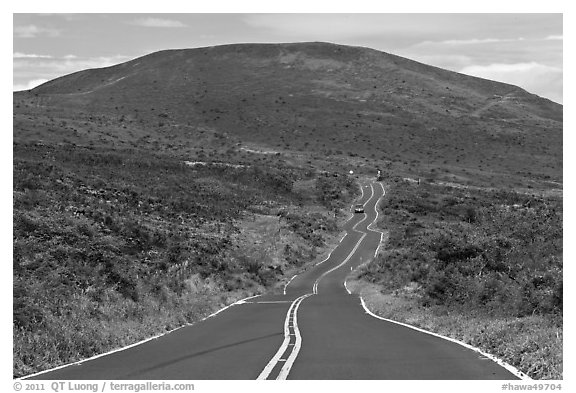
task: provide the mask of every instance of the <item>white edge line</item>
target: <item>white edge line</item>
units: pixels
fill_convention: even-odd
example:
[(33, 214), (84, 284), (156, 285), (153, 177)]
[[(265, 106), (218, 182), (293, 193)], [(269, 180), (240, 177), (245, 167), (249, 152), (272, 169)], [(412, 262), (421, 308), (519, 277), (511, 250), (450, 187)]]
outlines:
[(363, 205), (364, 206), (371, 200), (374, 194), (374, 190), (372, 186), (372, 182), (370, 185), (371, 189), (371, 194), (369, 198), (367, 200)]
[[(383, 199), (386, 194), (385, 190), (382, 184), (380, 183), (378, 183), (381, 187), (383, 191), (383, 195), (376, 201), (374, 208), (376, 215), (376, 217), (374, 221), (367, 226), (367, 229), (371, 230), (371, 231), (383, 233), (384, 232), (378, 231), (380, 230), (369, 228), (372, 226), (376, 223), (379, 217), (378, 206), (378, 205), (382, 199)], [(373, 186), (372, 183), (371, 186)]]
[[(346, 263), (356, 251), (367, 233), (357, 231), (363, 234), (351, 252), (343, 262), (336, 267), (324, 273), (316, 281), (313, 286), (313, 293), (304, 295), (294, 300), (289, 309), (285, 320), (284, 329), (285, 338), (281, 346), (259, 375), (257, 380), (266, 380), (277, 363), (286, 350), (290, 341), (289, 336), (289, 320), (292, 309), (295, 307), (293, 321), (296, 338), (296, 342), (290, 355), (280, 372), (277, 379), (286, 379), (299, 352), (302, 340), (297, 325), (297, 311), (301, 302), (306, 298), (317, 293), (317, 288), (319, 280), (327, 274), (337, 269)], [(358, 225), (368, 218), (366, 213), (363, 219), (356, 224), (352, 229), (356, 231), (356, 227)], [(334, 250), (332, 250), (326, 259), (316, 264), (315, 266), (320, 264), (329, 259)], [(365, 206), (374, 194), (374, 190), (371, 184), (372, 196), (362, 205)], [(361, 198), (363, 198), (364, 192), (363, 187), (359, 186), (362, 194)], [(347, 231), (340, 240), (339, 243), (348, 235)], [(345, 223), (354, 217), (352, 213)], [(284, 288), (284, 295), (286, 290), (287, 284)], [(289, 282), (295, 277), (294, 275)], [(346, 288), (349, 293), (351, 292)]]
[(351, 295), (351, 291), (348, 289), (347, 284), (347, 280), (344, 281), (344, 286), (348, 294)]
[(261, 294), (251, 296), (237, 301), (231, 304), (196, 322), (186, 324), (165, 332), (161, 333), (157, 335), (129, 345), (124, 347), (118, 348), (105, 353), (100, 354), (74, 362), (58, 366), (53, 368), (17, 378), (14, 380), (21, 380), (37, 376), (71, 366), (77, 366), (89, 361), (115, 353), (120, 352), (156, 339), (180, 329), (191, 326), (210, 318), (227, 309), (235, 305), (243, 304), (247, 300), (261, 296)]
[[(356, 203), (353, 203), (350, 207), (348, 211), (348, 212), (350, 215), (346, 221), (342, 224), (344, 225), (354, 217), (355, 215), (352, 211)], [(359, 199), (357, 200), (362, 200), (364, 196), (364, 187), (361, 185), (359, 185), (359, 187), (361, 191), (361, 195)], [(364, 203), (363, 204), (364, 207), (366, 204), (370, 199), (369, 197), (368, 200)], [(344, 237), (346, 236), (345, 234)]]
[(313, 286), (313, 293), (316, 294), (318, 293), (318, 285), (322, 278), (328, 274), (338, 269), (348, 262), (353, 255), (355, 253), (365, 237), (367, 236), (367, 233), (363, 233), (363, 234), (353, 249), (346, 258), (345, 260), (338, 265), (327, 271), (322, 274), (315, 282)]
[(377, 229), (370, 228), (377, 223), (379, 217), (378, 206), (378, 205), (382, 199), (383, 199), (386, 194), (384, 187), (379, 181), (378, 183), (381, 187), (383, 191), (383, 195), (379, 198), (374, 207), (376, 214), (376, 218), (371, 224), (367, 226), (367, 230), (368, 229), (374, 232), (379, 232), (381, 236), (380, 237), (380, 241), (379, 245), (376, 250), (374, 255), (374, 259), (377, 256), (383, 244), (383, 242), (384, 232)]
[(362, 296), (359, 296), (362, 306), (366, 312), (368, 314), (375, 318), (399, 325), (424, 333), (458, 344), (474, 351), (488, 358), (509, 371), (516, 376), (523, 380), (533, 380), (529, 376), (502, 360), (497, 358), (493, 355), (487, 353), (478, 348), (472, 346), (456, 339), (445, 336), (411, 325), (382, 317), (375, 314), (369, 310)]
[(336, 246), (333, 250), (331, 250), (327, 257), (323, 260), (319, 262), (318, 262), (314, 265), (313, 265), (314, 267), (319, 265), (325, 262), (329, 259), (330, 259), (332, 252), (335, 250)]
[(262, 296), (262, 294), (258, 294), (258, 295), (251, 296), (237, 301), (213, 313), (199, 321), (200, 322), (205, 320), (216, 315), (221, 312), (235, 305), (238, 305), (246, 303), (246, 301), (257, 297)]
[[(533, 380), (530, 377), (516, 368), (500, 359), (479, 349), (461, 341), (416, 327), (408, 324), (396, 321), (379, 316), (369, 310), (362, 296), (359, 296), (361, 303), (367, 314), (379, 319), (406, 327), (427, 334), (458, 344), (474, 351), (488, 358), (523, 380)], [(372, 231), (381, 233), (381, 242), (374, 256), (376, 256), (381, 246), (384, 232), (370, 228), (373, 224), (377, 222), (378, 214), (377, 206), (381, 198), (386, 194), (382, 184), (378, 183), (383, 188), (384, 193), (375, 206), (375, 210), (377, 215), (375, 221), (366, 228)], [(347, 287), (345, 280), (344, 285), (349, 294), (352, 294)]]
[[(314, 267), (319, 265), (325, 262), (329, 259), (330, 259), (331, 255), (335, 250), (337, 247), (337, 246), (333, 248), (325, 259), (319, 262), (318, 262), (314, 265), (313, 265)], [(345, 232), (340, 239), (338, 243), (340, 244), (346, 237), (348, 234), (348, 232)], [(352, 215), (350, 218), (351, 218), (354, 216)], [(350, 219), (346, 220), (349, 221)]]
[[(262, 295), (260, 294), (251, 296), (237, 301), (221, 309), (198, 321), (192, 323), (188, 323), (171, 330), (126, 346), (112, 350), (108, 352), (100, 354), (74, 362), (58, 366), (57, 367), (31, 374), (14, 379), (16, 380), (21, 380), (37, 376), (64, 368), (71, 366), (76, 366), (95, 359), (132, 348), (171, 333), (177, 330), (196, 324), (214, 316), (227, 309), (235, 305), (239, 305), (244, 303), (248, 300)], [(319, 264), (330, 258), (331, 252), (327, 258)], [(364, 192), (362, 187), (361, 187), (362, 197)], [(342, 238), (340, 242), (346, 237), (347, 233)], [(347, 222), (355, 215), (351, 215)], [(285, 294), (286, 287), (285, 286), (284, 292)], [(286, 322), (288, 322), (288, 316)]]
[(384, 232), (380, 232), (381, 236), (380, 237), (380, 243), (375, 252), (374, 257), (375, 258), (376, 258), (379, 252), (381, 247), (382, 247), (384, 235)]
[[(364, 233), (352, 251), (343, 262), (336, 267), (324, 273), (314, 284), (313, 289), (313, 293), (304, 295), (296, 299), (289, 308), (285, 322), (285, 339), (279, 349), (260, 374), (257, 379), (262, 380), (267, 379), (269, 375), (288, 346), (289, 342), (289, 330), (288, 325), (292, 307), (296, 304), (294, 312), (293, 322), (296, 339), (295, 345), (289, 357), (279, 373), (277, 380), (283, 380), (287, 379), (288, 375), (301, 347), (302, 339), (297, 324), (297, 311), (302, 301), (306, 298), (317, 293), (317, 288), (319, 280), (325, 275), (337, 269), (347, 262), (355, 252), (362, 241), (367, 234)], [(356, 226), (363, 222), (368, 217), (365, 213), (365, 217), (351, 228), (355, 230)], [(316, 266), (328, 260), (335, 248), (329, 254), (327, 258), (315, 265)], [(339, 244), (349, 234), (346, 232), (339, 241)], [(286, 288), (288, 284), (295, 276), (293, 276), (284, 288), (284, 294), (286, 294)], [(354, 217), (352, 213), (345, 223)], [(364, 194), (363, 187), (360, 186), (362, 194), (361, 199)], [(371, 196), (365, 204), (371, 199)], [(372, 195), (374, 192), (372, 188)]]
[[(377, 222), (379, 215), (377, 207), (379, 203), (385, 195), (385, 190), (382, 184), (378, 183), (382, 188), (383, 192), (383, 194), (378, 200), (376, 203), (374, 208), (376, 213), (376, 217), (374, 221), (367, 226), (367, 229), (373, 232), (379, 232), (381, 236), (380, 237), (380, 243), (374, 255), (374, 259), (375, 258), (382, 244), (384, 233), (385, 232), (379, 231), (380, 230), (369, 228), (372, 226)], [(352, 294), (350, 290), (348, 289), (347, 284), (347, 280), (344, 281), (344, 286), (348, 294)], [(374, 195), (374, 191), (372, 187), (372, 195)], [(373, 186), (371, 183), (371, 187)]]
[(297, 273), (295, 276), (294, 274), (284, 286), (283, 291), (283, 295), (286, 295), (286, 291), (287, 287), (290, 283), (297, 275)]
[[(331, 255), (333, 252), (337, 247), (337, 245), (336, 247), (330, 251), (327, 257), (323, 260), (313, 265), (314, 267), (319, 265), (325, 262), (329, 259), (330, 259)], [(294, 275), (284, 286), (283, 290), (283, 294), (286, 295), (286, 292), (287, 288), (290, 283), (297, 275)], [(346, 230), (345, 232), (342, 236), (338, 242), (340, 244), (346, 237), (349, 234)], [(350, 217), (343, 223), (345, 224), (349, 221), (354, 217), (354, 214), (350, 213)], [(362, 196), (359, 198), (362, 199), (364, 194), (364, 191), (362, 186), (360, 186)], [(353, 229), (359, 224), (365, 220), (362, 220), (354, 226)], [(353, 208), (354, 204), (352, 204), (350, 208), (351, 209)], [(366, 214), (364, 219), (368, 217)], [(368, 199), (368, 201), (364, 203), (364, 205), (369, 201)]]
[[(355, 228), (368, 218), (367, 213), (364, 213), (364, 218), (357, 223), (351, 229), (363, 235), (361, 237), (351, 252), (342, 263), (331, 269), (322, 274), (315, 282), (313, 286), (313, 294), (318, 294), (318, 285), (320, 281), (323, 277), (347, 263), (352, 256), (357, 250), (363, 239), (367, 236), (367, 232), (360, 231)], [(374, 190), (372, 184), (370, 184), (371, 190), (371, 194), (367, 201), (362, 205), (364, 206), (371, 200), (374, 195)], [(372, 223), (367, 226), (367, 230), (368, 229), (374, 232), (378, 232), (380, 231), (375, 231), (368, 228), (377, 220), (378, 214)], [(376, 203), (375, 208), (377, 215), (378, 213), (376, 207), (376, 206), (382, 197), (380, 197)], [(363, 187), (362, 189), (362, 196), (363, 194)], [(382, 239), (382, 233), (380, 234)], [(384, 190), (383, 185), (382, 188)]]
[[(327, 257), (323, 260), (319, 262), (312, 266), (316, 266), (321, 264), (327, 261), (331, 256), (331, 255), (333, 252), (337, 247), (337, 246), (333, 249), (331, 250)], [(345, 232), (342, 236), (338, 242), (339, 244), (345, 239), (348, 234), (348, 233), (346, 230)], [(344, 224), (346, 223), (355, 216), (352, 213), (351, 215), (346, 221)]]
[(257, 380), (263, 380), (267, 379), (269, 375), (278, 362), (278, 361), (287, 348), (290, 340), (289, 329), (289, 323), (290, 315), (297, 302), (303, 297), (308, 295), (303, 295), (293, 301), (289, 308), (285, 319), (284, 328), (284, 339), (279, 349), (267, 364), (257, 378)]
[(307, 294), (300, 298), (294, 310), (293, 323), (293, 327), (296, 338), (295, 344), (289, 356), (284, 365), (281, 369), (277, 378), (277, 380), (286, 380), (291, 369), (297, 357), (301, 347), (302, 343), (302, 337), (299, 330), (297, 322), (297, 315), (298, 309), (303, 300), (312, 295), (313, 294)]

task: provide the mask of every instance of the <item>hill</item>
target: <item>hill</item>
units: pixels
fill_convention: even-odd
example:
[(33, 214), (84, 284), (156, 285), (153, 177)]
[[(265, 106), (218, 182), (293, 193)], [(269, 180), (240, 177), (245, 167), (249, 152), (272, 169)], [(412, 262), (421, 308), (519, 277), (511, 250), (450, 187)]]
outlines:
[(373, 169), (377, 166), (450, 181), (519, 186), (533, 183), (537, 180), (562, 182), (562, 106), (510, 85), (463, 75), (371, 49), (313, 42), (290, 44), (243, 44), (156, 52), (112, 67), (83, 71), (50, 81), (28, 92), (16, 93), (13, 101), (22, 108), (50, 108), (52, 117), (74, 118), (74, 135), (67, 136), (69, 140), (93, 139), (99, 127), (106, 127), (109, 134), (101, 137), (123, 146), (164, 145), (181, 154), (190, 154), (194, 148), (207, 146), (231, 148), (250, 143), (269, 150), (313, 152), (316, 157), (359, 157)]

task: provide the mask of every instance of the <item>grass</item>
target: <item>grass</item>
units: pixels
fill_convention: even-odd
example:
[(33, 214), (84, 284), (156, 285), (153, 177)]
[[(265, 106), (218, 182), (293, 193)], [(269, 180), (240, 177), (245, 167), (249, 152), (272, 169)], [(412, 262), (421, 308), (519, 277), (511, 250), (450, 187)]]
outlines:
[(533, 378), (543, 380), (548, 379), (557, 380), (562, 378), (563, 356), (563, 335), (562, 326), (555, 321), (540, 315), (533, 315), (522, 317), (488, 315), (484, 313), (474, 313), (469, 310), (458, 310), (440, 306), (424, 307), (421, 303), (421, 299), (413, 294), (404, 292), (389, 293), (381, 290), (380, 286), (352, 277), (347, 280), (347, 287), (353, 292), (362, 296), (370, 310), (381, 317), (404, 323), (462, 341), (480, 349), (499, 358)]
[(499, 357), (536, 379), (562, 379), (563, 280), (562, 275), (562, 199), (494, 190), (458, 188), (424, 182), (420, 184), (398, 181), (391, 184), (380, 207), (383, 213), (378, 225), (389, 232), (388, 239), (376, 258), (362, 266), (356, 273), (356, 291), (364, 293), (371, 308), (380, 315), (465, 341)]
[[(22, 327), (14, 329), (14, 368), (15, 376), (22, 376), (70, 362), (79, 360), (142, 340), (152, 336), (200, 319), (206, 316), (224, 304), (228, 304), (242, 297), (241, 293), (224, 293), (214, 284), (208, 285), (203, 282), (200, 287), (196, 288), (187, 283), (191, 287), (177, 295), (164, 289), (162, 296), (144, 295), (136, 302), (125, 298), (112, 289), (102, 291), (100, 300), (95, 301), (91, 294), (73, 294), (66, 302), (64, 311), (60, 313), (44, 312), (41, 326), (33, 331)], [(48, 303), (44, 301), (40, 305)]]
[[(286, 279), (285, 275), (317, 258), (338, 233), (332, 209), (339, 209), (352, 195), (352, 191), (335, 194), (331, 191), (342, 179), (283, 165), (262, 165), (256, 160), (237, 167), (217, 165), (187, 166), (174, 156), (144, 151), (26, 143), (15, 143), (14, 148), (14, 238), (13, 242), (14, 376), (18, 377), (92, 356), (198, 320), (235, 300), (271, 289)], [(309, 182), (314, 187), (301, 194), (291, 188), (295, 181)], [(225, 159), (213, 153), (212, 160)], [(323, 187), (315, 187), (319, 177)]]

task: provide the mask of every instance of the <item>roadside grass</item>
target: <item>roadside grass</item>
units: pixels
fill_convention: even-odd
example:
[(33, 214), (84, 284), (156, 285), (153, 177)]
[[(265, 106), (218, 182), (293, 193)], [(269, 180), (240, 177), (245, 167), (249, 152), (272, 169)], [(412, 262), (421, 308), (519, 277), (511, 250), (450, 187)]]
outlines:
[(329, 216), (328, 212), (312, 209), (301, 212), (297, 208), (286, 206), (279, 214), (273, 215), (256, 214), (240, 223), (240, 230), (233, 240), (238, 248), (228, 257), (248, 266), (248, 270), (255, 274), (254, 280), (269, 290), (280, 291), (284, 284), (295, 274), (307, 268), (311, 262), (317, 261), (330, 251), (337, 243), (339, 234), (334, 218)]
[[(238, 168), (209, 165), (190, 168), (174, 157), (147, 152), (19, 143), (14, 146), (13, 336), (14, 376), (19, 377), (109, 351), (200, 319), (239, 299), (269, 290), (285, 279), (286, 273), (304, 266), (321, 254), (337, 234), (337, 226), (326, 205), (336, 208), (343, 206), (351, 195), (331, 193), (335, 187), (316, 188), (306, 196), (292, 191), (292, 182), (321, 175), (286, 166), (279, 161), (274, 165), (252, 162)], [(329, 176), (326, 185), (340, 181), (337, 177)]]
[(105, 291), (102, 301), (96, 301), (88, 295), (74, 295), (68, 302), (66, 315), (59, 315), (55, 313), (45, 313), (43, 317), (44, 328), (31, 331), (20, 328), (14, 329), (14, 368), (16, 376), (22, 376), (83, 359), (137, 342), (198, 320), (217, 310), (223, 304), (228, 304), (245, 296), (241, 293), (223, 293), (215, 286), (211, 289), (206, 288), (201, 291), (185, 290), (179, 296), (168, 292), (163, 299), (146, 294), (137, 302), (124, 298), (112, 289)]
[(365, 295), (367, 301), (377, 314), (462, 340), (499, 357), (536, 379), (562, 379), (563, 284), (562, 253), (562, 198), (514, 193), (509, 191), (456, 188), (427, 182), (417, 183), (397, 181), (391, 183), (379, 208), (382, 213), (377, 227), (390, 233), (377, 257), (358, 268), (349, 284)]
[(442, 306), (425, 307), (421, 305), (421, 299), (409, 291), (402, 293), (383, 293), (378, 285), (367, 283), (353, 274), (347, 280), (347, 287), (351, 292), (362, 296), (368, 308), (375, 314), (381, 317), (404, 323), (429, 331), (462, 341), (495, 356), (535, 379), (542, 380), (562, 380), (563, 350), (562, 342), (563, 338), (562, 327), (545, 317), (538, 315), (533, 315), (522, 317), (496, 316), (449, 308)]

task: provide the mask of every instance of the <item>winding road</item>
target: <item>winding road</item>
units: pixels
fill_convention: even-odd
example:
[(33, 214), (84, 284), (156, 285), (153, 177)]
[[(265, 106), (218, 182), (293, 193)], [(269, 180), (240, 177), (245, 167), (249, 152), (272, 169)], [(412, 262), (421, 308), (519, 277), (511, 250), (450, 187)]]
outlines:
[(517, 375), (476, 351), (443, 338), (378, 318), (366, 312), (358, 296), (349, 293), (345, 285), (345, 279), (352, 269), (374, 256), (382, 240), (381, 232), (371, 229), (378, 216), (377, 203), (385, 193), (381, 183), (363, 184), (361, 201), (365, 207), (365, 214), (354, 214), (344, 225), (346, 234), (328, 258), (291, 279), (284, 289), (284, 294), (275, 295), (267, 294), (245, 299), (200, 322), (126, 348), (77, 363), (31, 376), (30, 379), (68, 380), (81, 379), (193, 380), (258, 379), (329, 379), (336, 380), (351, 379), (402, 380), (433, 379), (437, 380), (470, 379), (518, 379)]

